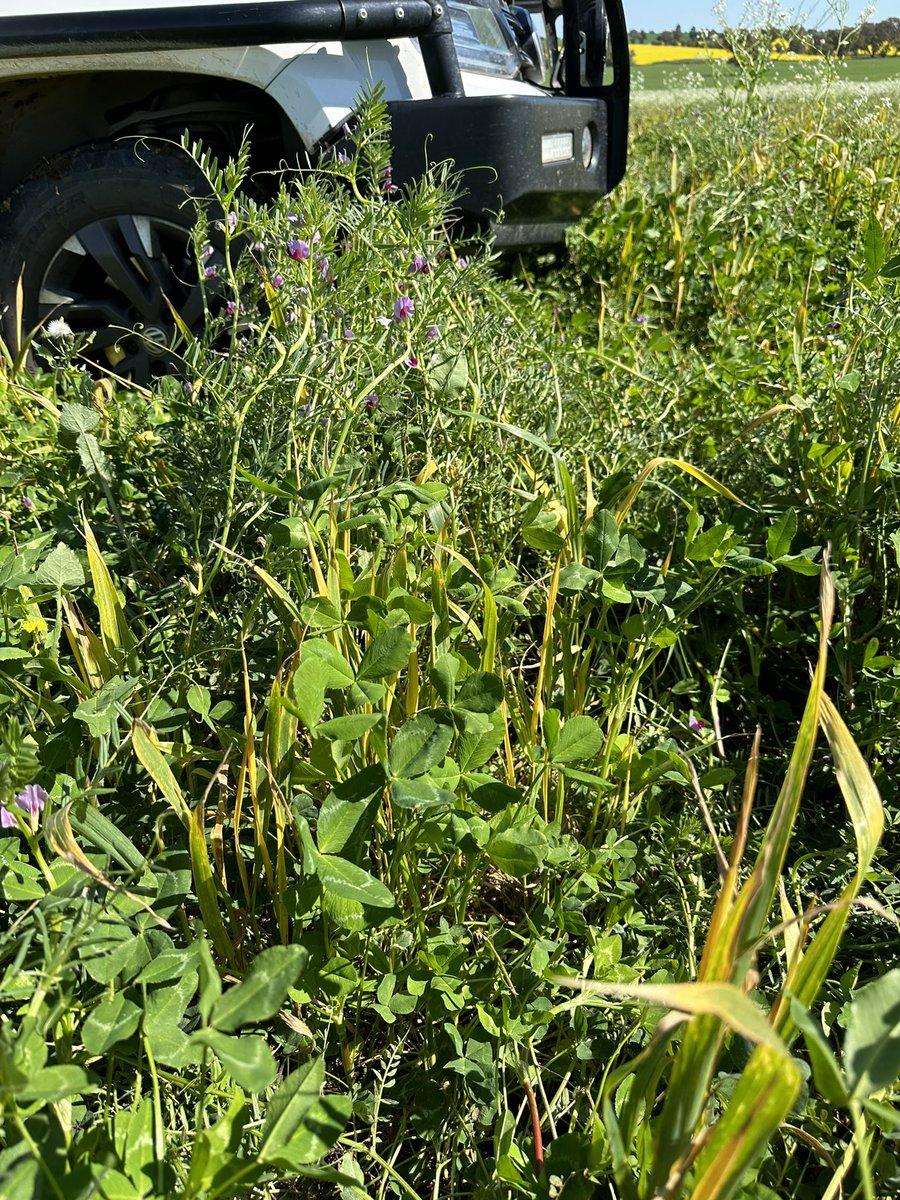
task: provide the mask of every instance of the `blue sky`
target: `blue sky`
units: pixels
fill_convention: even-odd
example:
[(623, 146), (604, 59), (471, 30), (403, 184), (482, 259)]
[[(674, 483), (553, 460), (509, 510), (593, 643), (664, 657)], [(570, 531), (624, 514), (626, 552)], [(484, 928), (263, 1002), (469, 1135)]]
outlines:
[[(712, 12), (714, 0), (623, 0), (628, 29), (658, 30), (671, 29), (678, 23), (686, 30), (693, 26), (700, 28), (714, 28), (719, 26)], [(821, 2), (793, 6), (786, 0), (779, 6), (771, 0), (750, 0), (751, 12), (756, 13), (765, 8), (782, 7), (790, 12), (807, 14), (795, 18), (807, 26), (834, 27), (839, 23), (833, 14), (835, 5)], [(744, 6), (740, 0), (728, 0), (728, 21), (738, 25)], [(850, 24), (864, 5), (860, 3), (851, 3), (848, 8), (847, 20)], [(882, 9), (879, 15), (888, 16), (891, 9)]]

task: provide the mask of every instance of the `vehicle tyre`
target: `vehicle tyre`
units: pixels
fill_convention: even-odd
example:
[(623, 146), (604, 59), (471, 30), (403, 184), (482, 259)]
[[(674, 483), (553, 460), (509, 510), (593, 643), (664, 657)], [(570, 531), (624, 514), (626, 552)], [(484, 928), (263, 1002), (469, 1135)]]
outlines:
[[(24, 338), (37, 325), (61, 317), (76, 335), (92, 335), (87, 356), (99, 366), (143, 384), (173, 368), (172, 346), (177, 331), (169, 303), (191, 329), (201, 326), (204, 309), (191, 233), (197, 211), (190, 196), (209, 194), (206, 182), (187, 157), (138, 140), (84, 145), (52, 161), (42, 175), (24, 182), (12, 196), (0, 243), (0, 307), (7, 309), (0, 319), (0, 331), (7, 346), (17, 351), (20, 329)], [(21, 276), (21, 315), (17, 311), (17, 294)]]

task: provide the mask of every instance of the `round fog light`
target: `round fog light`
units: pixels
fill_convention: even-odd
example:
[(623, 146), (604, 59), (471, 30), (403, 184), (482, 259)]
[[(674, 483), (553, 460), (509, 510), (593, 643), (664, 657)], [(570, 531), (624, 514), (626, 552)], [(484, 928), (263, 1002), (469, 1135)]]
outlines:
[(581, 152), (583, 164), (586, 170), (590, 167), (593, 158), (594, 150), (594, 141), (592, 132), (590, 126), (585, 126), (582, 134), (581, 145)]

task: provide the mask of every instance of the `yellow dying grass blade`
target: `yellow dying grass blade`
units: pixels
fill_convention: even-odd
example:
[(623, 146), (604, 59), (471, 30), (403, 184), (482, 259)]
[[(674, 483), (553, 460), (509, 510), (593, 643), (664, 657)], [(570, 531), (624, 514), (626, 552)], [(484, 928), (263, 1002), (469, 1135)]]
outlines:
[[(93, 691), (99, 691), (103, 684), (103, 674), (97, 660), (97, 655), (89, 633), (81, 615), (69, 597), (62, 595), (61, 600), (66, 620), (64, 628), (81, 680)], [(97, 644), (97, 648), (102, 656), (102, 648)]]
[(772, 1135), (789, 1114), (802, 1084), (801, 1070), (779, 1038), (780, 1049), (770, 1044), (758, 1044), (730, 1100), (725, 1113), (697, 1159), (691, 1200), (728, 1200), (740, 1186), (745, 1173), (765, 1147)]
[[(752, 964), (753, 948), (764, 930), (782, 871), (817, 738), (827, 659), (828, 638), (834, 613), (834, 588), (827, 571), (827, 555), (820, 586), (821, 620), (818, 661), (785, 778), (771, 816), (754, 868), (733, 902), (724, 894), (717, 904), (701, 964), (702, 980), (743, 984)], [(724, 1034), (724, 1024), (710, 1013), (691, 1023), (683, 1039), (672, 1069), (662, 1112), (653, 1127), (657, 1146), (650, 1188), (662, 1188), (676, 1164), (683, 1161), (701, 1121)], [(736, 881), (736, 862), (734, 854), (724, 886), (730, 892)], [(737, 840), (742, 843), (748, 814), (745, 791), (745, 807)]]
[(138, 669), (134, 655), (134, 643), (125, 618), (124, 609), (111, 575), (103, 558), (90, 524), (85, 517), (84, 528), (88, 561), (99, 617), (101, 641), (106, 657), (121, 671), (125, 664), (134, 675)]
[(237, 966), (234, 948), (223, 923), (219, 909), (215, 882), (206, 843), (205, 826), (205, 807), (202, 799), (196, 807), (190, 819), (189, 832), (189, 848), (194, 886), (204, 925), (221, 959), (233, 967)]
[(134, 724), (132, 732), (132, 744), (136, 755), (166, 800), (185, 826), (190, 826), (191, 813), (172, 771), (156, 741), (152, 732), (139, 721)]
[(476, 639), (481, 642), (481, 669), (489, 672), (494, 670), (497, 646), (497, 634), (498, 616), (497, 607), (490, 589), (476, 567), (469, 558), (451, 546), (442, 545), (444, 552), (464, 565), (467, 569), (482, 586), (484, 602), (484, 629), (480, 629), (472, 617), (463, 610), (447, 600), (448, 607), (455, 612), (463, 622), (471, 627)]
[(617, 984), (595, 980), (557, 977), (557, 984), (576, 988), (582, 992), (629, 998), (648, 1004), (665, 1007), (690, 1017), (714, 1016), (736, 1032), (758, 1045), (765, 1045), (788, 1058), (787, 1048), (769, 1023), (766, 1013), (736, 986), (729, 983)]
[[(692, 1018), (690, 1028), (698, 1021), (710, 1020), (754, 1042), (752, 1087), (744, 1085), (751, 1068), (744, 1075), (727, 1110), (728, 1121), (720, 1122), (702, 1155), (691, 1192), (692, 1200), (726, 1200), (740, 1184), (744, 1171), (790, 1111), (802, 1084), (800, 1069), (791, 1058), (786, 1045), (769, 1024), (764, 1012), (735, 985), (727, 983), (705, 983), (658, 985), (616, 985), (595, 981), (558, 978), (556, 983), (617, 997), (630, 997), (646, 1003), (663, 1006)], [(651, 1179), (648, 1194), (658, 1197), (674, 1197), (680, 1194), (699, 1142), (686, 1145), (684, 1154), (671, 1163), (658, 1181)]]
[(544, 710), (542, 693), (548, 665), (552, 658), (553, 618), (558, 592), (561, 567), (562, 563), (561, 556), (557, 556), (547, 598), (545, 621), (542, 643), (538, 676), (535, 687), (530, 734), (530, 745), (537, 744), (539, 722)]
[(683, 460), (666, 457), (656, 457), (646, 464), (616, 510), (616, 520), (621, 524), (650, 476), (658, 467), (668, 465), (673, 466), (696, 479), (712, 491), (744, 507), (750, 507), (728, 488), (701, 469)]
[(91, 862), (75, 838), (70, 819), (70, 814), (72, 806), (71, 801), (49, 817), (46, 824), (46, 839), (49, 846), (60, 858), (79, 869), (97, 884), (112, 893), (124, 895), (147, 913), (158, 926), (172, 930), (171, 924), (157, 914), (143, 898), (112, 882)]
[[(812, 1006), (836, 954), (851, 909), (873, 860), (882, 836), (884, 827), (884, 812), (879, 793), (864, 758), (831, 700), (823, 694), (820, 709), (820, 723), (828, 741), (834, 761), (836, 777), (846, 805), (854, 831), (857, 855), (857, 870), (834, 907), (829, 912), (815, 937), (803, 952), (792, 958), (785, 986), (807, 1008)], [(797, 1035), (789, 1002), (783, 995), (775, 1011), (775, 1028), (789, 1042)]]

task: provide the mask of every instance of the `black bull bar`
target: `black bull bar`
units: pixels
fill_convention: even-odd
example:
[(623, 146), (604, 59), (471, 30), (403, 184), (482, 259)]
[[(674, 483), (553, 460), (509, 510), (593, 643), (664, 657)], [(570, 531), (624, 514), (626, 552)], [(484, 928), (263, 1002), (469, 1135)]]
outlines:
[[(244, 3), (58, 14), (0, 18), (0, 59), (231, 47), (311, 41), (349, 41), (417, 37), (433, 98), (467, 105), (448, 10), (440, 0), (248, 0)], [(543, 93), (543, 104), (553, 97), (599, 101), (605, 111), (606, 154), (597, 181), (598, 190), (609, 191), (623, 176), (626, 156), (630, 65), (626, 23), (621, 0), (543, 0), (550, 44), (555, 45), (555, 22), (561, 12), (564, 38), (559, 75), (562, 89)], [(607, 22), (612, 53), (613, 80), (603, 83)]]

